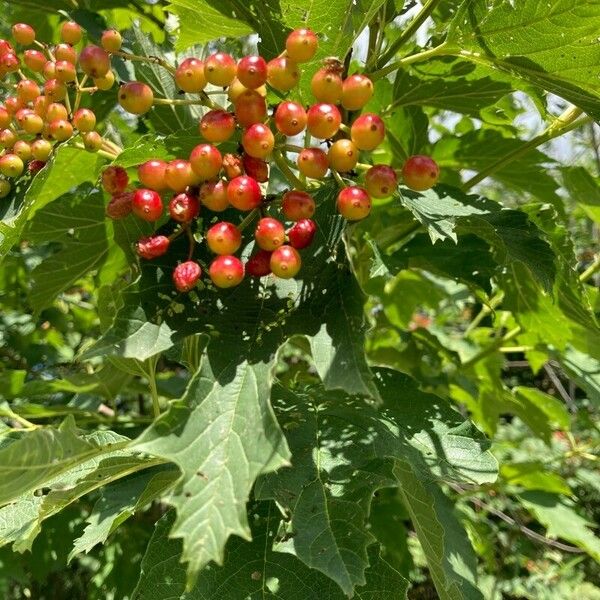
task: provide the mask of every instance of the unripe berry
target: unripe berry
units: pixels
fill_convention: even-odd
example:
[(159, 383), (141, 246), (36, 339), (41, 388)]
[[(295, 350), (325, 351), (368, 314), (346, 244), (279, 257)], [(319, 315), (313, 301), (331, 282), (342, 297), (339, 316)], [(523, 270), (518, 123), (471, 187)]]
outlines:
[(189, 161), (181, 159), (176, 159), (170, 162), (169, 162), (165, 170), (165, 181), (170, 189), (176, 192), (182, 192), (189, 186), (197, 182), (197, 177), (193, 171)]
[(10, 73), (18, 71), (20, 66), (20, 62), (16, 54), (12, 53), (8, 53), (4, 55), (0, 61), (0, 66), (5, 72)]
[(127, 217), (132, 211), (132, 202), (134, 194), (133, 192), (123, 192), (113, 196), (108, 204), (106, 208), (106, 215), (113, 220), (121, 219)]
[(231, 102), (235, 104), (236, 100), (242, 93), (246, 92), (250, 88), (246, 88), (236, 77), (229, 86), (227, 91), (228, 97)]
[(307, 113), (307, 126), (311, 135), (319, 139), (327, 139), (331, 138), (338, 132), (342, 120), (341, 113), (335, 105), (331, 104), (320, 103), (310, 107)]
[(267, 79), (267, 64), (263, 57), (257, 56), (245, 56), (238, 62), (237, 69), (237, 78), (246, 88), (255, 89), (265, 84)]
[(118, 94), (118, 100), (120, 105), (128, 112), (132, 114), (139, 115), (145, 114), (152, 108), (154, 99), (152, 89), (144, 83), (135, 81), (123, 84), (120, 88)]
[(295, 136), (305, 130), (307, 123), (307, 115), (305, 110), (299, 103), (290, 101), (284, 101), (278, 105), (275, 114), (275, 125), (280, 132), (287, 136)]
[(227, 190), (227, 196), (230, 204), (235, 208), (242, 211), (248, 211), (260, 206), (262, 199), (262, 194), (258, 183), (251, 177), (244, 175), (235, 178), (228, 183)]
[(41, 92), (39, 86), (34, 81), (27, 79), (22, 79), (17, 85), (16, 92), (19, 99), (25, 104), (32, 101), (39, 96)]
[(94, 112), (88, 109), (83, 108), (77, 110), (73, 117), (72, 121), (74, 126), (81, 132), (86, 132), (93, 131), (96, 125), (96, 117)]
[(47, 81), (44, 85), (44, 94), (50, 101), (55, 102), (60, 102), (64, 100), (67, 93), (67, 89), (65, 85), (61, 82), (56, 79), (52, 79)]
[(258, 246), (264, 250), (273, 251), (284, 243), (285, 239), (285, 229), (282, 223), (276, 219), (269, 217), (264, 217), (259, 220), (255, 232), (255, 239)]
[(302, 249), (307, 247), (311, 244), (316, 233), (317, 227), (314, 221), (310, 219), (301, 219), (292, 226), (288, 232), (289, 244), (296, 249)]
[(185, 92), (192, 93), (199, 93), (204, 89), (207, 83), (204, 73), (204, 65), (203, 61), (192, 57), (184, 60), (178, 67), (175, 73), (175, 80), (178, 87)]
[(210, 250), (216, 254), (223, 255), (230, 255), (235, 253), (241, 245), (242, 238), (241, 233), (237, 227), (231, 223), (222, 221), (217, 223), (208, 229), (206, 236), (207, 244)]
[(33, 108), (34, 112), (43, 118), (45, 118), (47, 111), (48, 106), (51, 102), (47, 97), (43, 95), (36, 98), (33, 103)]
[(313, 95), (319, 103), (339, 104), (342, 99), (342, 94), (343, 84), (341, 76), (335, 70), (325, 67), (316, 72), (311, 81), (311, 90)]
[(154, 159), (141, 164), (138, 168), (138, 178), (142, 185), (152, 190), (161, 191), (168, 188), (165, 177), (167, 165), (165, 161)]
[(57, 141), (62, 142), (67, 140), (72, 137), (74, 132), (72, 124), (67, 120), (59, 119), (54, 121), (50, 122), (48, 131), (51, 138)]
[(244, 174), (244, 168), (243, 170), (242, 160), (240, 156), (229, 153), (223, 157), (223, 169), (225, 173), (226, 178), (230, 180), (235, 178)]
[(201, 186), (199, 194), (201, 203), (210, 210), (216, 212), (221, 212), (229, 207), (229, 202), (227, 194), (227, 186), (225, 182), (221, 181), (209, 182), (205, 183)]
[(46, 165), (46, 161), (36, 160), (31, 160), (28, 164), (28, 170), (31, 175), (35, 175), (37, 173)]
[(44, 127), (44, 123), (43, 119), (32, 111), (25, 116), (22, 121), (21, 126), (25, 132), (33, 135), (38, 134), (42, 132)]
[(140, 257), (149, 260), (159, 257), (165, 254), (169, 248), (170, 242), (166, 236), (161, 235), (157, 235), (140, 239), (137, 244), (137, 252)]
[(233, 115), (223, 110), (211, 110), (203, 116), (200, 122), (200, 132), (205, 139), (210, 142), (215, 143), (226, 141), (232, 136), (235, 131), (235, 119)]
[(49, 103), (47, 107), (45, 116), (47, 121), (50, 122), (57, 120), (68, 120), (68, 112), (66, 108), (63, 104), (59, 103)]
[(242, 144), (244, 149), (247, 154), (255, 158), (263, 159), (270, 155), (275, 145), (275, 139), (269, 127), (261, 123), (257, 123), (245, 130), (242, 137)]
[(83, 143), (86, 150), (90, 152), (96, 152), (101, 149), (103, 143), (103, 139), (101, 135), (96, 131), (92, 131), (82, 135)]
[(69, 44), (63, 43), (57, 45), (54, 50), (54, 54), (56, 61), (65, 61), (70, 63), (74, 65), (77, 63), (77, 51)]
[(82, 50), (79, 56), (79, 65), (84, 73), (93, 78), (104, 77), (110, 69), (111, 64), (109, 54), (103, 49), (94, 45), (89, 45)]
[(0, 132), (0, 144), (3, 148), (8, 149), (12, 148), (18, 139), (18, 135), (11, 129), (7, 128)]
[(35, 41), (36, 35), (35, 31), (30, 25), (23, 23), (18, 23), (12, 26), (12, 33), (14, 38), (16, 42), (24, 46), (31, 45)]
[(221, 168), (223, 160), (220, 151), (214, 146), (210, 144), (200, 144), (193, 149), (190, 155), (189, 161), (194, 172), (202, 182), (214, 178), (218, 175)]
[(268, 275), (271, 273), (270, 260), (272, 252), (264, 250), (259, 250), (257, 253), (250, 257), (245, 266), (247, 275), (248, 274), (255, 277), (260, 277)]
[(178, 222), (186, 223), (197, 217), (200, 209), (198, 199), (193, 195), (186, 193), (180, 193), (172, 198), (169, 204), (169, 213), (172, 219)]
[(326, 152), (318, 148), (304, 148), (298, 156), (297, 161), (298, 168), (301, 173), (307, 177), (315, 179), (320, 179), (324, 178), (329, 168), (329, 163)]
[(365, 186), (370, 196), (374, 198), (386, 198), (392, 195), (397, 190), (397, 177), (394, 169), (386, 165), (375, 165), (368, 170), (365, 176)]
[(438, 181), (440, 172), (439, 167), (435, 161), (428, 156), (419, 155), (408, 158), (403, 167), (402, 172), (404, 183), (410, 188), (416, 191), (424, 191), (434, 186)]
[(64, 83), (75, 81), (77, 77), (75, 65), (67, 61), (61, 60), (63, 61), (57, 61), (55, 65), (55, 73), (56, 79)]
[(294, 277), (300, 270), (302, 263), (301, 258), (296, 249), (288, 245), (284, 245), (273, 251), (270, 260), (270, 268), (274, 275), (284, 279), (289, 279)]
[(14, 118), (20, 127), (22, 127), (23, 122), (26, 117), (31, 114), (34, 114), (32, 110), (28, 108), (22, 108), (18, 110), (14, 116)]
[(49, 158), (53, 148), (52, 144), (48, 140), (40, 139), (36, 139), (31, 145), (32, 156), (37, 160), (45, 161)]
[(25, 162), (29, 161), (31, 159), (32, 155), (31, 147), (29, 143), (23, 140), (18, 140), (13, 147), (12, 152), (20, 158)]
[(20, 157), (15, 154), (6, 154), (0, 157), (0, 173), (6, 177), (14, 178), (19, 176), (23, 173), (24, 169), (24, 165), (23, 161)]
[(93, 79), (94, 85), (99, 90), (106, 91), (111, 90), (115, 82), (115, 76), (113, 71), (109, 71), (105, 76), (101, 78), (97, 78)]
[(360, 74), (356, 74), (350, 76), (344, 80), (342, 91), (342, 105), (345, 109), (353, 111), (362, 109), (368, 103), (372, 96), (374, 91), (372, 82), (367, 76)]
[(72, 21), (68, 21), (62, 24), (60, 34), (61, 32), (61, 39), (65, 42), (69, 44), (74, 45), (80, 42), (82, 38), (82, 29), (76, 22)]
[(108, 52), (117, 52), (121, 49), (122, 41), (122, 36), (118, 31), (114, 30), (107, 30), (103, 32), (101, 39), (101, 45), (104, 50)]
[(55, 79), (55, 62), (51, 61), (48, 61), (44, 66), (43, 73), (43, 77), (45, 81), (47, 81)]
[(297, 221), (302, 219), (311, 218), (314, 214), (316, 208), (314, 200), (307, 192), (296, 190), (292, 190), (284, 194), (281, 207), (283, 215), (285, 216), (286, 220)]
[(266, 183), (269, 178), (269, 168), (268, 163), (260, 159), (252, 157), (245, 153), (242, 158), (243, 163), (243, 167), (247, 175), (261, 183)]
[(129, 178), (127, 172), (123, 167), (117, 166), (108, 166), (102, 173), (101, 181), (103, 189), (109, 194), (114, 195), (123, 192), (129, 183)]
[(329, 150), (328, 155), (329, 164), (331, 168), (337, 171), (345, 173), (351, 171), (357, 164), (359, 156), (359, 152), (355, 145), (351, 140), (345, 139), (340, 139), (333, 143)]
[(10, 192), (12, 188), (10, 182), (4, 179), (0, 179), (0, 198), (5, 198)]
[(287, 55), (294, 61), (298, 63), (307, 62), (313, 58), (318, 48), (318, 38), (312, 30), (308, 29), (298, 29), (291, 32), (286, 39), (286, 47)]
[(206, 59), (204, 66), (204, 72), (206, 80), (211, 84), (222, 87), (228, 86), (236, 76), (237, 68), (236, 62), (229, 54), (221, 52), (217, 52)]
[(268, 62), (267, 67), (267, 80), (270, 86), (281, 92), (286, 92), (292, 89), (299, 83), (300, 77), (300, 73), (297, 64), (285, 56), (275, 58)]
[(371, 201), (367, 192), (364, 188), (357, 186), (351, 186), (343, 189), (339, 192), (337, 200), (337, 210), (343, 217), (350, 221), (357, 221), (363, 219), (369, 215), (371, 208)]
[(152, 190), (142, 188), (135, 191), (132, 201), (132, 209), (135, 215), (144, 220), (152, 222), (157, 220), (163, 215), (163, 204), (161, 198), (158, 193)]
[(38, 73), (42, 72), (47, 61), (47, 60), (43, 53), (37, 50), (26, 50), (24, 53), (24, 61), (26, 65), (30, 70)]
[(201, 275), (201, 267), (194, 261), (186, 261), (186, 262), (179, 264), (174, 270), (172, 278), (175, 286), (178, 291), (183, 293), (188, 292), (195, 287)]
[(242, 127), (249, 127), (254, 124), (263, 122), (267, 116), (267, 106), (265, 98), (257, 92), (253, 90), (248, 90), (238, 96), (235, 105), (235, 115), (238, 122)]
[(4, 99), (4, 105), (9, 114), (13, 115), (20, 109), (24, 107), (23, 102), (18, 98), (14, 96), (10, 96)]
[(4, 106), (0, 106), (0, 129), (4, 129), (8, 127), (11, 123), (12, 121), (12, 117), (10, 113), (8, 112)]
[(214, 285), (220, 288), (228, 288), (236, 286), (243, 280), (244, 274), (244, 265), (237, 257), (233, 256), (222, 255), (216, 257), (210, 266), (209, 273), (211, 279)]
[(372, 151), (382, 142), (385, 136), (385, 127), (381, 118), (375, 114), (369, 113), (365, 113), (357, 118), (352, 125), (351, 130), (351, 139), (360, 150)]

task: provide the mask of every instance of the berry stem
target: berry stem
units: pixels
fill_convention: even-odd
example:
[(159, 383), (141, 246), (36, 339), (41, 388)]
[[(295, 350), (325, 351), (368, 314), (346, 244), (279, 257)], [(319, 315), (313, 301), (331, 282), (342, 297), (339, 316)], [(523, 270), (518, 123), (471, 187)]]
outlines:
[(189, 262), (192, 258), (194, 253), (196, 242), (193, 233), (188, 223), (185, 227), (186, 234), (188, 238), (189, 244), (189, 249), (187, 259)]
[(241, 232), (245, 229), (253, 222), (256, 217), (260, 215), (260, 208), (256, 208), (251, 211), (248, 214), (237, 227), (240, 232)]
[(176, 72), (176, 68), (165, 60), (155, 56), (149, 57), (140, 56), (121, 51), (116, 51), (111, 53), (114, 56), (119, 56), (125, 60), (129, 60), (135, 62), (145, 62), (158, 65), (164, 68), (174, 75)]
[(334, 178), (338, 184), (339, 185), (343, 188), (347, 187), (347, 185), (344, 181), (339, 172), (335, 170), (330, 167), (330, 170)]
[(287, 151), (287, 152), (298, 153), (302, 152), (305, 148), (300, 146), (288, 144), (283, 144), (285, 145), (280, 146), (280, 149)]
[(150, 392), (152, 400), (154, 417), (157, 418), (159, 417), (161, 413), (159, 401), (158, 391), (156, 383), (156, 367), (159, 355), (157, 355), (147, 360), (147, 366), (148, 368), (146, 373), (148, 380)]
[(581, 282), (585, 282), (595, 275), (600, 269), (600, 255), (598, 255), (590, 266), (588, 266), (584, 272), (580, 275), (579, 279)]
[(73, 108), (73, 114), (78, 110), (82, 98), (82, 94), (84, 86), (88, 78), (88, 74), (84, 74), (81, 80), (82, 81), (76, 80), (76, 95)]
[(154, 98), (153, 104), (158, 105), (169, 105), (173, 106), (178, 105), (201, 105), (206, 106), (212, 109), (220, 109), (222, 108), (211, 100), (206, 94), (202, 93), (201, 98), (197, 99), (181, 99), (159, 98)]
[[(118, 157), (118, 153), (115, 153), (106, 149), (101, 149), (96, 152), (99, 155), (112, 160), (116, 159)], [(83, 144), (75, 143), (74, 146), (75, 147), (79, 149), (84, 150), (86, 149), (84, 145)]]
[(302, 190), (305, 189), (305, 186), (293, 172), (287, 163), (280, 151), (273, 151), (273, 159), (276, 164), (288, 181), (294, 188)]
[(395, 71), (408, 65), (426, 60), (433, 57), (456, 54), (456, 50), (444, 42), (438, 46), (403, 58), (388, 65), (369, 74), (372, 81), (375, 81), (382, 78)]

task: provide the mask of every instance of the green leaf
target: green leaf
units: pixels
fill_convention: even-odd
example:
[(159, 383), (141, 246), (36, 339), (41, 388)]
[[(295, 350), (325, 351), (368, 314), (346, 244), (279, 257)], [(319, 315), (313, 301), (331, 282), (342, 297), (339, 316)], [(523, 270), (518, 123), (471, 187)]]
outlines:
[(580, 387), (588, 394), (588, 398), (598, 406), (600, 406), (600, 361), (595, 359), (584, 353), (577, 350), (571, 346), (567, 346), (564, 352), (558, 357), (563, 367)]
[(600, 224), (600, 186), (597, 180), (590, 174), (588, 170), (582, 167), (570, 167), (562, 169), (563, 181), (571, 199), (580, 206), (587, 216), (596, 223)]
[(500, 468), (500, 473), (502, 478), (507, 484), (524, 488), (526, 490), (540, 490), (551, 493), (569, 496), (573, 494), (566, 481), (559, 474), (547, 471), (547, 465), (540, 461), (527, 461), (529, 462), (508, 463), (502, 464)]

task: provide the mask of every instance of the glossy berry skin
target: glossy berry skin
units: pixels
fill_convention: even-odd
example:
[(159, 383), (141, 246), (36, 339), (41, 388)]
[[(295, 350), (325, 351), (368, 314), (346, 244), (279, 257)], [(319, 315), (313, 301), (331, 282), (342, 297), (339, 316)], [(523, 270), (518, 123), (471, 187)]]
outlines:
[(275, 114), (275, 124), (279, 132), (287, 136), (295, 136), (305, 130), (307, 123), (307, 115), (305, 110), (299, 103), (291, 101), (284, 101), (278, 105)]
[(385, 134), (385, 127), (381, 118), (377, 115), (370, 113), (365, 113), (357, 118), (352, 125), (351, 130), (351, 138), (355, 145), (361, 150), (372, 151), (384, 140)]
[(157, 220), (163, 215), (163, 204), (161, 198), (158, 193), (152, 190), (142, 188), (135, 191), (132, 201), (132, 209), (134, 214), (138, 217), (146, 221), (152, 222)]
[(375, 165), (368, 170), (365, 176), (365, 187), (372, 198), (386, 198), (392, 195), (396, 190), (398, 183), (396, 174), (394, 169), (386, 165)]
[(4, 55), (0, 61), (0, 67), (2, 67), (5, 72), (15, 72), (19, 69), (20, 63), (19, 59), (16, 54), (12, 53), (8, 53)]
[(242, 211), (248, 211), (260, 206), (262, 199), (262, 194), (257, 181), (247, 175), (243, 175), (235, 178), (228, 183), (227, 190), (227, 196), (230, 204), (235, 208)]
[(287, 92), (298, 85), (300, 78), (300, 73), (296, 63), (284, 56), (273, 59), (267, 63), (267, 80), (270, 86), (281, 92)]
[(243, 279), (244, 275), (244, 265), (236, 256), (222, 255), (216, 257), (209, 267), (209, 275), (214, 285), (220, 288), (230, 288), (239, 285)]
[(358, 149), (352, 141), (347, 139), (340, 139), (333, 143), (329, 150), (328, 155), (329, 164), (332, 169), (344, 173), (351, 171), (356, 165), (358, 161), (359, 155)]
[(38, 134), (42, 132), (44, 127), (44, 122), (42, 118), (38, 115), (32, 112), (26, 115), (23, 119), (21, 125), (24, 131), (30, 134)]
[(124, 218), (132, 212), (132, 202), (134, 194), (133, 192), (123, 192), (113, 196), (106, 208), (106, 213), (109, 218), (116, 220)]
[(84, 134), (82, 136), (83, 143), (86, 150), (90, 152), (96, 152), (100, 150), (102, 146), (103, 140), (102, 136), (96, 131), (92, 131)]
[(103, 32), (101, 39), (101, 45), (104, 50), (108, 52), (117, 52), (121, 49), (122, 43), (122, 36), (118, 31), (114, 30), (107, 30)]
[(230, 180), (235, 178), (244, 174), (244, 171), (241, 157), (239, 155), (228, 153), (223, 157), (223, 169), (225, 173), (226, 178)]
[(314, 214), (316, 207), (313, 198), (306, 192), (298, 190), (292, 190), (283, 195), (281, 208), (286, 220), (294, 221), (298, 221), (302, 219), (311, 218)]
[(0, 106), (0, 128), (3, 129), (7, 128), (11, 123), (12, 119), (12, 115), (8, 112), (4, 106)]
[(300, 270), (302, 263), (301, 258), (296, 249), (288, 245), (283, 245), (272, 252), (270, 260), (270, 265), (272, 273), (280, 278), (287, 279), (293, 278)]
[(244, 87), (251, 89), (255, 89), (260, 87), (266, 83), (267, 79), (267, 64), (263, 57), (257, 56), (245, 56), (238, 62), (237, 69), (237, 78)]
[(59, 103), (52, 103), (47, 106), (45, 117), (47, 121), (50, 122), (61, 119), (66, 121), (68, 118), (68, 112), (66, 108), (63, 104)]
[(271, 252), (264, 250), (260, 250), (248, 259), (245, 266), (247, 274), (254, 277), (261, 277), (271, 274), (271, 269), (270, 264)]
[(55, 63), (50, 61), (48, 61), (44, 66), (43, 73), (42, 73), (45, 80), (47, 81), (55, 78)]
[(242, 127), (250, 127), (251, 125), (264, 122), (267, 116), (267, 106), (265, 98), (257, 92), (253, 90), (247, 90), (239, 95), (235, 103), (235, 115), (238, 122)]
[(93, 81), (95, 86), (100, 90), (106, 91), (112, 89), (115, 82), (115, 76), (113, 72), (109, 71), (104, 77), (100, 78), (95, 78)]
[(169, 162), (165, 170), (165, 182), (170, 189), (176, 192), (183, 192), (188, 186), (192, 185), (197, 181), (197, 177), (193, 171), (189, 161), (181, 159), (176, 159), (170, 162)]
[(264, 183), (268, 181), (269, 177), (269, 167), (267, 162), (263, 160), (249, 156), (248, 154), (244, 154), (242, 158), (243, 167), (247, 175), (251, 177), (260, 183)]
[(194, 172), (202, 182), (216, 177), (220, 171), (223, 161), (220, 151), (214, 146), (210, 144), (200, 144), (191, 151), (189, 161)]
[(102, 177), (101, 177), (103, 189), (108, 193), (112, 195), (123, 192), (126, 188), (129, 182), (129, 178), (127, 172), (123, 167), (117, 166), (108, 166), (102, 173)]
[(17, 134), (11, 129), (6, 128), (0, 132), (0, 146), (7, 149), (12, 148), (18, 139)]
[(341, 76), (334, 70), (325, 67), (318, 70), (314, 75), (311, 81), (311, 90), (313, 95), (317, 101), (322, 103), (337, 104), (341, 102), (342, 98), (343, 82)]
[(237, 65), (233, 57), (226, 53), (221, 52), (217, 52), (206, 59), (204, 66), (204, 72), (206, 80), (211, 84), (222, 87), (228, 86), (236, 76), (237, 70)]
[(42, 72), (47, 60), (44, 54), (37, 50), (26, 50), (24, 53), (24, 60), (25, 64), (30, 70), (38, 73)]
[(182, 223), (187, 223), (198, 216), (200, 208), (198, 199), (193, 195), (186, 193), (180, 193), (172, 198), (169, 204), (169, 213), (171, 218), (176, 221)]
[(31, 143), (31, 149), (33, 158), (37, 160), (45, 161), (49, 158), (53, 148), (52, 144), (47, 140), (42, 139), (38, 139)]
[(44, 94), (47, 98), (53, 102), (60, 102), (64, 100), (67, 93), (67, 89), (64, 83), (60, 82), (56, 79), (51, 79), (44, 84)]
[(13, 37), (17, 43), (24, 46), (28, 46), (32, 44), (36, 38), (36, 34), (34, 29), (30, 25), (23, 23), (18, 23), (12, 26), (12, 33)]
[(265, 217), (260, 219), (255, 230), (254, 236), (257, 244), (262, 250), (272, 251), (281, 246), (285, 240), (285, 229), (282, 223), (276, 219), (269, 217)]
[(168, 164), (165, 161), (154, 159), (145, 162), (138, 167), (138, 179), (144, 187), (157, 191), (161, 191), (168, 188), (166, 181), (165, 175)]
[(343, 82), (341, 103), (345, 109), (353, 111), (362, 109), (369, 101), (373, 95), (374, 90), (372, 81), (366, 75), (356, 74), (348, 77)]
[(204, 65), (203, 61), (192, 57), (184, 60), (178, 67), (175, 73), (175, 80), (179, 88), (184, 91), (190, 93), (198, 93), (204, 89), (207, 83), (204, 72)]
[(84, 73), (93, 78), (97, 78), (105, 76), (110, 69), (110, 55), (103, 49), (94, 45), (89, 45), (82, 50), (79, 56), (79, 65)]
[(24, 165), (23, 161), (20, 157), (15, 154), (10, 153), (4, 155), (0, 157), (0, 173), (6, 177), (12, 178), (20, 176), (24, 170)]
[(149, 260), (159, 257), (165, 254), (169, 248), (170, 242), (166, 236), (160, 235), (143, 238), (138, 241), (136, 249), (139, 256), (142, 258)]
[(244, 131), (242, 138), (242, 144), (245, 151), (248, 155), (255, 158), (264, 159), (270, 155), (273, 150), (275, 144), (275, 140), (272, 132), (269, 127), (261, 123), (258, 123), (251, 126)]
[(308, 29), (298, 29), (291, 32), (286, 39), (286, 51), (288, 56), (294, 61), (298, 63), (307, 62), (311, 60), (317, 52), (318, 46), (318, 38), (312, 30)]
[(194, 261), (187, 261), (180, 264), (174, 269), (172, 277), (175, 286), (178, 291), (183, 293), (188, 292), (194, 288), (201, 276), (201, 267)]
[(342, 120), (341, 114), (337, 107), (333, 104), (319, 103), (310, 107), (307, 113), (307, 127), (311, 135), (319, 139), (328, 139), (333, 137), (339, 130)]
[(438, 181), (440, 172), (437, 164), (432, 158), (422, 155), (416, 155), (407, 159), (403, 167), (402, 174), (405, 184), (410, 188), (416, 191), (424, 191), (434, 186)]
[(317, 227), (314, 221), (310, 219), (301, 219), (292, 226), (288, 232), (289, 245), (296, 249), (302, 249), (308, 247), (312, 242), (317, 231)]
[(297, 162), (298, 168), (301, 173), (307, 177), (315, 179), (321, 179), (325, 177), (329, 168), (329, 163), (327, 155), (324, 151), (318, 148), (306, 148), (298, 154)]
[(22, 102), (26, 103), (31, 102), (40, 95), (41, 92), (39, 86), (33, 80), (25, 79), (20, 81), (17, 85), (16, 92), (18, 97)]
[(221, 255), (230, 255), (235, 253), (241, 245), (242, 238), (241, 233), (237, 227), (230, 222), (221, 221), (210, 227), (206, 233), (206, 239), (208, 247), (213, 253)]
[(61, 119), (53, 121), (49, 124), (48, 131), (51, 139), (61, 142), (65, 141), (69, 139), (73, 136), (74, 132), (72, 124), (68, 120)]
[(208, 141), (214, 143), (222, 142), (227, 140), (235, 133), (235, 119), (233, 115), (223, 110), (211, 110), (202, 117), (199, 127), (201, 135)]
[(121, 86), (118, 93), (118, 101), (122, 108), (128, 112), (135, 115), (141, 115), (146, 113), (152, 108), (154, 99), (152, 89), (144, 83), (140, 82), (128, 82)]
[(63, 43), (57, 45), (54, 50), (54, 53), (56, 61), (64, 61), (69, 62), (74, 65), (77, 63), (77, 51), (69, 44)]
[(65, 42), (69, 44), (74, 45), (80, 42), (82, 38), (82, 29), (75, 21), (69, 21), (62, 24), (60, 34), (61, 32), (61, 39)]
[(68, 61), (61, 60), (56, 62), (55, 67), (55, 75), (58, 80), (64, 83), (72, 82), (76, 80), (77, 75), (75, 65)]
[(78, 130), (82, 132), (86, 132), (93, 131), (96, 125), (96, 117), (93, 111), (84, 108), (82, 109), (78, 109), (73, 116), (72, 120), (73, 124)]
[(351, 186), (343, 189), (339, 192), (337, 200), (337, 210), (343, 217), (350, 221), (357, 221), (365, 218), (369, 215), (371, 208), (371, 200), (367, 192), (364, 188), (357, 186)]
[(6, 54), (10, 53), (14, 53), (14, 49), (11, 43), (8, 41), (4, 39), (0, 39), (0, 58), (4, 57)]
[(202, 205), (214, 212), (221, 212), (225, 210), (229, 207), (229, 202), (227, 192), (227, 184), (223, 181), (219, 181), (215, 182), (208, 182), (203, 184), (200, 189), (199, 195)]
[(25, 162), (29, 161), (32, 155), (31, 148), (30, 144), (23, 140), (17, 140), (13, 147), (12, 152), (20, 158)]

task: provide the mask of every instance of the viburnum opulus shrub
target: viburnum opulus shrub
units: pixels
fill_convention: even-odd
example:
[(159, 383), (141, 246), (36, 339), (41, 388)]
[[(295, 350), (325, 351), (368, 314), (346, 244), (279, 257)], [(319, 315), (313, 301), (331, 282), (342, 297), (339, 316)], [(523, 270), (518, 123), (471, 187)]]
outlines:
[[(586, 563), (565, 589), (575, 590), (600, 558), (600, 543), (589, 526), (597, 512), (573, 501), (581, 489), (599, 487), (589, 471), (599, 439), (591, 432), (571, 434), (571, 412), (582, 411), (593, 419), (600, 357), (595, 249), (569, 233), (570, 221), (598, 223), (598, 183), (584, 158), (578, 166), (559, 163), (538, 148), (565, 134), (592, 128), (600, 112), (600, 8), (596, 2), (467, 0), (462, 3), (329, 0), (251, 3), (172, 0), (168, 3), (16, 2), (6, 7), (13, 24), (0, 43), (0, 174), (3, 313), (0, 337), (6, 348), (0, 370), (0, 540), (6, 549), (4, 597), (281, 599), (396, 598), (432, 593), (443, 599), (499, 598), (520, 588), (539, 598), (540, 583), (518, 586), (494, 561), (509, 568), (515, 538), (528, 541), (518, 554), (534, 565), (548, 547), (557, 563), (574, 552)], [(47, 563), (43, 548), (51, 548), (61, 577), (52, 581), (16, 573), (29, 558)], [(517, 125), (526, 105), (548, 126), (528, 140)], [(529, 375), (507, 376), (506, 356), (527, 366)], [(541, 447), (521, 449), (529, 437)]]

